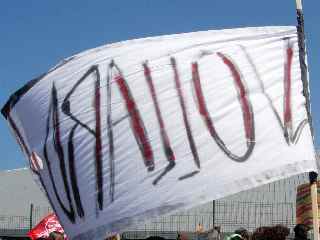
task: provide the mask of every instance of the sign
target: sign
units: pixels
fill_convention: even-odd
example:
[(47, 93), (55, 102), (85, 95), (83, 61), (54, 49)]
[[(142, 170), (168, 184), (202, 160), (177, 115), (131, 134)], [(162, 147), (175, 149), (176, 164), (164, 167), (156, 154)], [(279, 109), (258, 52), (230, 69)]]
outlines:
[(301, 77), (296, 27), (260, 27), (198, 32), (148, 38), (116, 43), (89, 50), (66, 59), (45, 74), (33, 80), (12, 95), (2, 111), (26, 156), (35, 175), (38, 179), (69, 237), (73, 239), (98, 239), (114, 232), (122, 232), (137, 221), (193, 207), (200, 204), (296, 174), (316, 170), (315, 153), (306, 112), (306, 99), (302, 94), (303, 86)]

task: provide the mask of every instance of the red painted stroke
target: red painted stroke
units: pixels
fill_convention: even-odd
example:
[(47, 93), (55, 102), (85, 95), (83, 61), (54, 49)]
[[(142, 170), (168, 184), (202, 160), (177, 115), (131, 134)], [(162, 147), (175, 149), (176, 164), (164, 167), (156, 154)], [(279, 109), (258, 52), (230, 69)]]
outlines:
[(29, 167), (33, 168), (32, 170), (37, 172), (37, 175), (39, 171), (43, 169), (43, 164), (41, 159), (36, 152), (32, 151), (30, 158), (31, 162), (31, 166)]
[(234, 64), (227, 57), (220, 53), (217, 55), (222, 58), (223, 62), (227, 65), (231, 72), (234, 79), (235, 85), (238, 91), (238, 95), (241, 106), (244, 121), (245, 131), (247, 142), (247, 149), (245, 153), (241, 156), (236, 155), (231, 152), (220, 137), (215, 129), (214, 124), (207, 109), (206, 102), (203, 94), (199, 72), (197, 63), (192, 63), (192, 75), (193, 85), (196, 95), (198, 110), (203, 119), (208, 130), (210, 134), (223, 152), (230, 158), (235, 161), (240, 162), (246, 161), (250, 156), (252, 152), (255, 145), (254, 122), (254, 117), (251, 105), (247, 96), (245, 87), (242, 82), (241, 77)]
[(149, 171), (155, 170), (154, 169), (154, 165), (153, 154), (151, 146), (147, 137), (147, 134), (145, 129), (137, 107), (135, 101), (132, 96), (129, 88), (125, 80), (122, 75), (119, 75), (115, 77), (116, 82), (125, 101), (126, 107), (128, 112), (130, 116), (131, 124), (136, 140), (141, 151), (144, 159), (145, 167), (146, 165)]
[[(292, 62), (294, 53), (293, 48), (293, 42), (290, 41), (290, 38), (284, 38), (285, 44), (285, 51), (284, 64), (283, 71), (284, 69), (283, 82), (284, 86), (283, 103), (283, 109), (282, 113), (278, 112), (276, 107), (275, 107), (272, 99), (266, 91), (264, 84), (260, 75), (254, 63), (252, 58), (249, 54), (245, 47), (242, 47), (243, 52), (244, 51), (249, 63), (251, 66), (259, 82), (262, 92), (262, 94), (266, 97), (274, 115), (275, 115), (277, 121), (281, 128), (282, 128), (284, 137), (288, 145), (297, 144), (304, 128), (308, 123), (308, 119), (303, 119), (297, 126), (295, 130), (293, 129), (292, 118), (293, 120), (291, 101), (292, 84), (291, 75)], [(283, 118), (282, 122), (281, 114), (282, 114)]]
[(284, 123), (285, 127), (290, 127), (292, 122), (292, 118), (291, 99), (291, 73), (293, 54), (293, 50), (291, 46), (289, 46), (286, 51), (286, 62), (284, 68), (285, 66), (285, 74), (284, 89), (285, 93), (284, 110)]
[(175, 156), (170, 144), (169, 138), (167, 134), (164, 122), (162, 116), (158, 101), (157, 96), (153, 82), (153, 81), (149, 67), (148, 67), (147, 63), (144, 63), (143, 65), (145, 78), (147, 82), (149, 89), (151, 93), (152, 99), (155, 107), (157, 119), (160, 127), (160, 132), (165, 153), (166, 156), (168, 161), (171, 162), (175, 160)]
[(219, 57), (221, 57), (224, 63), (229, 67), (238, 90), (238, 94), (240, 99), (240, 103), (243, 111), (244, 122), (246, 137), (249, 140), (253, 140), (253, 130), (252, 126), (253, 124), (253, 120), (251, 112), (251, 108), (247, 96), (245, 87), (243, 83), (242, 82), (241, 77), (238, 71), (235, 66), (231, 61), (231, 60), (221, 53), (217, 53)]
[(192, 66), (192, 77), (196, 95), (198, 104), (198, 108), (201, 116), (202, 116), (211, 135), (215, 135), (217, 134), (212, 121), (209, 115), (206, 105), (204, 97), (201, 86), (200, 78), (198, 70), (198, 65), (197, 63), (193, 63)]

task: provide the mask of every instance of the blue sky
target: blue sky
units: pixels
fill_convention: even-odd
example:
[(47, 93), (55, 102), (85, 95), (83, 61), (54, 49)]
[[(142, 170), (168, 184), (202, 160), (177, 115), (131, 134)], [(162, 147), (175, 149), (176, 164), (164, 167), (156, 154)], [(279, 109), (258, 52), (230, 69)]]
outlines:
[[(74, 0), (37, 1), (33, 0), (25, 1), (11, 0), (1, 2), (0, 15), (0, 108), (4, 105), (10, 95), (28, 81), (46, 71), (62, 59), (81, 51), (101, 45), (122, 40), (167, 34), (204, 30), (251, 26), (280, 25), (296, 25), (295, 0), (277, 0), (259, 1), (247, 0), (243, 1), (227, 0), (220, 1), (214, 0), (191, 1), (185, 0), (138, 0), (96, 1)], [(320, 1), (305, 1), (304, 8), (309, 60), (312, 111), (316, 136), (316, 146), (319, 146), (320, 122), (320, 111), (318, 105), (320, 98), (320, 70), (319, 66), (320, 58), (319, 50), (320, 42), (320, 17), (318, 13), (320, 6)], [(0, 118), (0, 170), (19, 168), (26, 166), (26, 161), (8, 128), (5, 119)]]

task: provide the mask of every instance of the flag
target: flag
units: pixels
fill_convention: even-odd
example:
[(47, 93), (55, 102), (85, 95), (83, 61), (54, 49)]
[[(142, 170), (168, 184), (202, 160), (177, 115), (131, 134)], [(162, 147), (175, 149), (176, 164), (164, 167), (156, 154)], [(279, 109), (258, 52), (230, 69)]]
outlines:
[(306, 99), (303, 94), (297, 32), (295, 26), (246, 28), (206, 31), (147, 38), (110, 44), (83, 52), (66, 59), (41, 76), (31, 81), (12, 95), (2, 111), (28, 160), (31, 169), (45, 191), (70, 239), (99, 239), (115, 232), (120, 233), (137, 221), (186, 209), (254, 187), (304, 172), (316, 171), (315, 153), (306, 108)]
[(33, 240), (35, 240), (39, 238), (48, 238), (50, 233), (53, 232), (65, 233), (64, 232), (64, 231), (58, 220), (56, 215), (53, 213), (47, 216), (38, 223), (33, 229), (28, 232), (28, 236)]

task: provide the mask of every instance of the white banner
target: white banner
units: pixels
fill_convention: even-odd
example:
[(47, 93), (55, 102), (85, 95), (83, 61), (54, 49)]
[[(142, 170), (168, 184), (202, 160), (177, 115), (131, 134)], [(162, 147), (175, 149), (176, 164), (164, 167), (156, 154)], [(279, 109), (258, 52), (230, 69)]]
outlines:
[(100, 239), (110, 232), (122, 232), (136, 220), (170, 213), (197, 205), (299, 173), (316, 170), (314, 149), (305, 107), (306, 100), (302, 94), (302, 87), (296, 27), (262, 27), (199, 32), (148, 38), (128, 41), (107, 45), (78, 54), (64, 61), (44, 75), (32, 81), (13, 95), (2, 110), (31, 164), (31, 168), (39, 179), (67, 234), (72, 239)]

